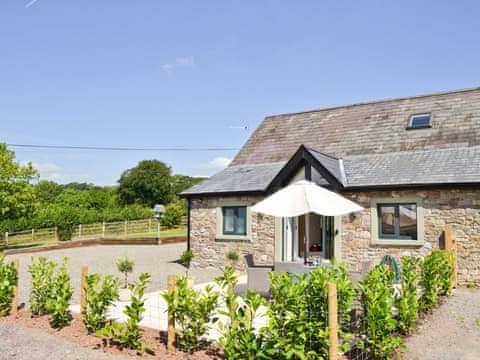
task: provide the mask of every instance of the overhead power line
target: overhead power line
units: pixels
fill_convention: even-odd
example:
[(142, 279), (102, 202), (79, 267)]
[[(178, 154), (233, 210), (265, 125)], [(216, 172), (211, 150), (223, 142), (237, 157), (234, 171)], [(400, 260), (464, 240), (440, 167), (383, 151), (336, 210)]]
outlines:
[(11, 147), (22, 148), (51, 149), (78, 150), (110, 151), (173, 151), (182, 152), (205, 151), (236, 151), (240, 148), (218, 147), (194, 148), (184, 147), (160, 147), (156, 148), (140, 147), (110, 147), (88, 146), (55, 145), (24, 144), (8, 143), (6, 144)]

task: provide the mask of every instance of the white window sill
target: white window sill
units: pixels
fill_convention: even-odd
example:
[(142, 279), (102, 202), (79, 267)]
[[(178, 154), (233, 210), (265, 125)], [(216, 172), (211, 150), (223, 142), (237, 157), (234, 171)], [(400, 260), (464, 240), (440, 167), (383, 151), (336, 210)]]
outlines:
[(424, 242), (419, 240), (414, 240), (394, 239), (375, 239), (370, 243), (373, 245), (378, 245), (399, 246), (419, 246), (419, 247), (424, 245)]

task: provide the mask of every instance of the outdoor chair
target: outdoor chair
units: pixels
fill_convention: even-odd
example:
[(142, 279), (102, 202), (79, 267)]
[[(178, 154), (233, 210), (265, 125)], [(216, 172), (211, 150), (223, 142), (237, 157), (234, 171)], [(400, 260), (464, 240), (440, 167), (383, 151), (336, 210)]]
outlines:
[(363, 279), (364, 278), (371, 267), (372, 262), (370, 261), (365, 261), (361, 263), (361, 267), (359, 270), (355, 271), (350, 271), (348, 272), (352, 281), (354, 285), (357, 285), (359, 281)]
[(253, 254), (246, 254), (245, 258), (247, 265), (247, 288), (255, 291), (261, 295), (268, 296), (270, 287), (269, 274), (273, 269), (272, 266), (266, 265), (257, 265), (254, 263)]

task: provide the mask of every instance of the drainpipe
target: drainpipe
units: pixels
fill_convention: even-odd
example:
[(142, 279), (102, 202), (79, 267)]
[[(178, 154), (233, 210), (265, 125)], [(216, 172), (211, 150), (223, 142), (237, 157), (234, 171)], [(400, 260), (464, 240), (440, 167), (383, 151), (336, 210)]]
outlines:
[(190, 224), (191, 220), (190, 211), (190, 198), (187, 198), (187, 250), (190, 250), (190, 234), (191, 228)]

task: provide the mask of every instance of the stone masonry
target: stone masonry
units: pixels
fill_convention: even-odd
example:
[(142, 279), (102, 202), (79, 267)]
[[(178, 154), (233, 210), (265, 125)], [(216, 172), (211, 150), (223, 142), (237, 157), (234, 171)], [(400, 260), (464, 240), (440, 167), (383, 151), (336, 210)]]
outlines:
[[(451, 190), (434, 190), (363, 192), (348, 193), (342, 194), (363, 206), (365, 210), (352, 216), (343, 216), (341, 229), (342, 233), (341, 248), (342, 261), (346, 262), (350, 270), (359, 270), (363, 261), (370, 261), (375, 265), (387, 252), (397, 257), (412, 255), (425, 256), (431, 249), (438, 248), (445, 225), (451, 224), (455, 231), (458, 249), (458, 270), (459, 282), (464, 284), (475, 282), (480, 283), (480, 190)], [(272, 265), (274, 260), (274, 242), (275, 226), (273, 217), (252, 213), (252, 236), (250, 241), (220, 241), (216, 239), (216, 206), (223, 200), (247, 200), (254, 204), (262, 197), (237, 197), (233, 198), (207, 197), (191, 200), (191, 247), (195, 254), (193, 266), (206, 267), (222, 267), (225, 263), (225, 253), (230, 249), (236, 249), (242, 256), (237, 267), (245, 268), (243, 255), (252, 253), (256, 263)], [(425, 241), (424, 246), (399, 246), (371, 245), (371, 229), (370, 202), (372, 198), (401, 197), (413, 196), (423, 198), (424, 215)]]
[[(480, 190), (447, 190), (397, 191), (351, 193), (343, 194), (366, 209), (352, 217), (343, 215), (342, 226), (342, 260), (347, 263), (350, 269), (359, 269), (363, 261), (370, 261), (374, 264), (378, 263), (385, 254), (392, 254), (398, 258), (409, 255), (424, 256), (432, 249), (439, 248), (441, 236), (446, 225), (451, 224), (455, 232), (457, 242), (458, 260), (458, 273), (459, 283), (464, 284), (475, 282), (480, 285)], [(423, 199), (424, 214), (425, 242), (423, 246), (403, 246), (399, 247), (379, 245), (371, 245), (371, 227), (370, 202), (372, 198), (401, 197), (409, 197), (419, 197)]]
[(236, 267), (240, 269), (244, 269), (246, 265), (243, 255), (253, 254), (255, 264), (268, 265), (273, 265), (275, 224), (273, 217), (252, 213), (251, 230), (252, 235), (250, 241), (218, 240), (216, 234), (216, 209), (220, 202), (225, 200), (232, 201), (248, 201), (252, 205), (262, 199), (261, 197), (245, 197), (211, 198), (192, 199), (191, 204), (191, 217), (190, 222), (191, 226), (191, 249), (194, 251), (195, 257), (191, 265), (202, 267), (222, 267), (226, 264), (225, 256), (226, 252), (231, 249), (237, 250), (241, 256)]

